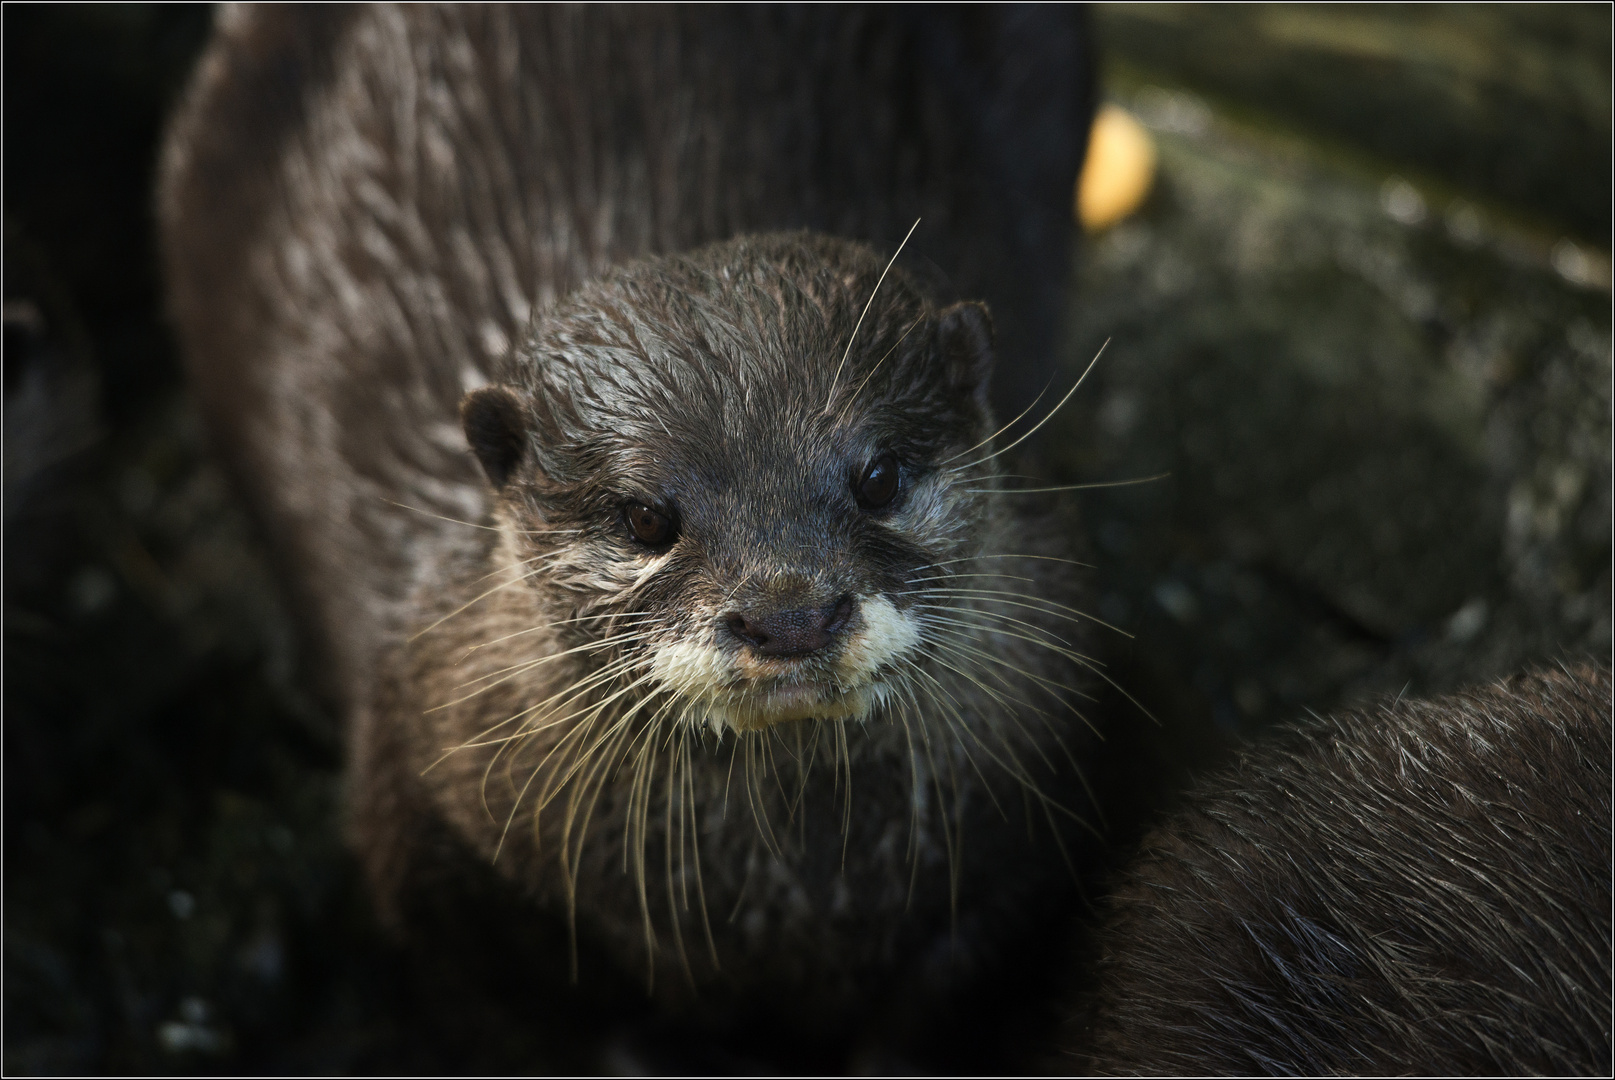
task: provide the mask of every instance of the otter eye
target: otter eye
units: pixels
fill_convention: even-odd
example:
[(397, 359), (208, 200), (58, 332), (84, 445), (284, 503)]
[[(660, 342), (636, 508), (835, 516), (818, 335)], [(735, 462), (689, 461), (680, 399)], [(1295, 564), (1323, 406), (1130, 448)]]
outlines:
[(898, 463), (894, 455), (885, 451), (872, 460), (854, 485), (854, 492), (860, 505), (866, 509), (878, 509), (890, 503), (899, 490), (900, 473)]
[(648, 506), (637, 503), (630, 503), (624, 507), (624, 517), (630, 531), (637, 540), (649, 546), (657, 547), (667, 544), (673, 537), (674, 529), (673, 522), (669, 516)]

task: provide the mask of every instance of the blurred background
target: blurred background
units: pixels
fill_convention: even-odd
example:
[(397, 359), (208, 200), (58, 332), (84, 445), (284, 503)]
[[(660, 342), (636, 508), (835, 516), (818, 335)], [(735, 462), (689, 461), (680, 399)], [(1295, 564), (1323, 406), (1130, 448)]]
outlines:
[[(1096, 569), (1088, 572), (1111, 677), (1140, 703), (1104, 702), (1109, 751), (1093, 778), (1108, 794), (1118, 857), (1188, 777), (1267, 724), (1385, 695), (1435, 692), (1543, 660), (1610, 653), (1611, 558), (1610, 9), (1607, 5), (1387, 7), (1113, 5), (1094, 9), (1107, 96), (1147, 131), (1159, 163), (1148, 198), (1132, 216), (1092, 233), (1076, 258), (1066, 361), (1073, 379), (1106, 338), (1111, 346), (1042, 445), (1047, 470), (1067, 484), (1165, 478), (1083, 491), (1074, 500)], [(206, 6), (7, 7), (4, 12), (4, 859), (4, 1068), (8, 1073), (316, 1071), (463, 1068), (472, 1060), (421, 1025), (340, 843), (340, 735), (300, 680), (294, 644), (257, 536), (208, 450), (160, 310), (150, 202), (157, 136), (209, 28)], [(609, 1069), (613, 1061), (551, 1048), (555, 1068)]]

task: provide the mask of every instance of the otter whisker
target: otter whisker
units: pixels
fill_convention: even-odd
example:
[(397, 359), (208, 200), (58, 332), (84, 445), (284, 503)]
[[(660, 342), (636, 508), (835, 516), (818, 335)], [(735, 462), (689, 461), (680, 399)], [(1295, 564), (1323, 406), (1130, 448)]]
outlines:
[(766, 745), (755, 732), (743, 733), (745, 749), (743, 780), (755, 821), (769, 852), (777, 857), (781, 854), (781, 849), (763, 803), (763, 794), (760, 785), (761, 779), (757, 774), (758, 764)]
[[(846, 853), (851, 831), (852, 783), (852, 766), (850, 750), (847, 743), (845, 723), (838, 723), (834, 725), (835, 735), (835, 760), (844, 771), (845, 783), (843, 798), (841, 829), (842, 838), (841, 869), (845, 873)], [(842, 773), (838, 773), (836, 786), (839, 787)]]
[(1109, 629), (1128, 638), (1132, 635), (1091, 614), (1042, 597), (1010, 590), (990, 590), (960, 586), (951, 588), (933, 588), (911, 591), (900, 595), (924, 594), (938, 596), (989, 597), (1013, 597), (1017, 599), (1001, 599), (994, 602), (1024, 607), (1074, 622), (1084, 620)]
[(922, 745), (925, 749), (930, 768), (929, 773), (937, 801), (937, 819), (943, 833), (943, 844), (947, 856), (949, 885), (950, 932), (957, 926), (957, 905), (959, 874), (961, 855), (959, 847), (961, 839), (949, 809), (957, 804), (957, 786), (956, 777), (950, 764), (949, 772), (955, 799), (949, 800), (943, 790), (941, 773), (937, 766), (936, 757), (928, 724), (921, 723), (920, 728)]
[(602, 638), (592, 638), (556, 652), (544, 652), (529, 659), (517, 661), (455, 684), (454, 689), (460, 689), (480, 683), (488, 683), (495, 687), (499, 676), (527, 672), (548, 662), (573, 655), (589, 655), (608, 651), (618, 646), (630, 646), (650, 638), (657, 631), (657, 625), (607, 635)]
[(711, 961), (715, 969), (720, 965), (706, 902), (699, 845), (700, 821), (696, 805), (696, 797), (689, 744), (691, 736), (688, 728), (681, 727), (682, 735), (680, 745), (682, 760), (681, 774), (691, 823), (690, 847), (695, 874), (697, 899), (704, 933)]
[[(605, 714), (605, 710), (624, 692), (634, 688), (630, 686), (591, 707), (581, 717), (576, 719), (556, 744), (548, 749), (533, 768), (529, 781), (545, 771), (545, 767), (551, 759), (564, 752), (570, 755), (571, 765), (564, 770), (546, 774), (534, 802), (532, 824), (535, 840), (540, 836), (543, 811), (582, 772), (584, 779), (572, 786), (561, 834), (560, 861), (566, 871), (572, 825), (575, 818), (579, 794), (599, 772), (597, 763), (610, 757), (613, 746), (626, 726), (618, 720), (611, 722), (603, 733), (591, 744), (588, 736)], [(519, 799), (512, 812), (521, 804)]]
[(1145, 477), (1132, 478), (1124, 480), (1092, 482), (1078, 484), (1016, 489), (959, 489), (963, 492), (973, 494), (1001, 494), (1008, 495), (1069, 492), (1131, 486), (1154, 482), (1170, 477), (1172, 473), (1168, 471)]
[[(996, 752), (984, 742), (974, 726), (964, 722), (962, 717), (955, 709), (950, 717), (945, 714), (944, 719), (951, 723), (958, 722), (955, 731), (956, 738), (960, 730), (967, 733), (983, 752), (1015, 779), (1042, 804), (1057, 810), (1093, 833), (1096, 837), (1103, 838), (1098, 830), (1084, 818), (1057, 801), (1047, 796), (1022, 765), (1011, 744), (999, 734), (999, 739), (1010, 758), (1009, 763), (999, 758)], [(1090, 799), (1093, 806), (1097, 803), (1084, 775), (1073, 758), (1071, 764)], [(1013, 711), (1006, 710), (1004, 715), (1012, 721), (1025, 739), (1035, 747), (1035, 741), (1030, 739)], [(1039, 755), (1044, 765), (1052, 771), (1055, 767), (1039, 750)], [(1044, 719), (1043, 711), (1034, 709), (1034, 714)], [(1064, 744), (1056, 736), (1056, 741), (1064, 751)], [(921, 674), (935, 682), (934, 678), (922, 671)], [(941, 684), (937, 683), (937, 688), (942, 689)], [(1066, 757), (1070, 758), (1069, 750)]]
[(998, 552), (994, 553), (981, 553), (919, 566), (914, 568), (910, 573), (965, 562), (993, 559), (1019, 559), (1056, 562), (1085, 569), (1096, 569), (1093, 565), (1075, 560), (1033, 553)]
[(792, 724), (792, 730), (797, 740), (797, 750), (794, 756), (797, 767), (797, 788), (790, 800), (788, 812), (794, 819), (798, 807), (803, 803), (813, 764), (817, 758), (819, 741), (824, 724), (816, 718), (811, 721), (813, 740), (811, 745), (804, 751), (802, 744), (803, 723)]
[[(938, 638), (932, 645), (969, 666), (974, 661), (981, 664), (976, 670), (1006, 688), (1014, 685), (1008, 672), (1033, 682), (1036, 689), (1041, 689), (1081, 721), (1087, 724), (1087, 717), (1062, 696), (1061, 691), (1081, 697), (1088, 696), (1076, 687), (1003, 661), (993, 653), (966, 646), (955, 638), (945, 642)], [(1033, 713), (1051, 738), (1064, 749), (1063, 739), (1044, 710), (1018, 696), (1013, 696), (1010, 700)], [(1009, 702), (997, 701), (1001, 708), (1009, 712)], [(1019, 718), (1014, 718), (1014, 723), (1019, 726)], [(1005, 636), (1019, 636), (1019, 634), (1005, 634)]]
[[(618, 672), (634, 665), (635, 661), (633, 657), (624, 657), (612, 661), (579, 681), (563, 686), (548, 697), (532, 703), (507, 718), (488, 727), (461, 744), (445, 749), (445, 757), (461, 749), (485, 744), (480, 741), (493, 732), (513, 722), (522, 721), (524, 725), (513, 738), (523, 736), (533, 730), (542, 730), (542, 728), (528, 728), (527, 723), (533, 715), (546, 711), (548, 706), (564, 698), (563, 705), (575, 700), (590, 688), (612, 677)], [(469, 700), (478, 695), (472, 694), (461, 700)]]
[[(775, 789), (782, 800), (788, 800), (789, 794), (786, 788), (784, 771), (780, 766), (774, 752), (775, 743), (781, 740), (779, 725), (772, 725), (757, 733), (761, 756), (765, 762), (765, 775), (771, 775), (774, 781)], [(787, 825), (798, 821), (795, 809), (787, 805)]]
[[(583, 842), (589, 820), (605, 780), (636, 742), (652, 730), (652, 724), (641, 725), (639, 734), (631, 736), (633, 718), (655, 699), (651, 697), (643, 697), (626, 712), (616, 718), (607, 729), (560, 780), (556, 787), (556, 794), (576, 776), (582, 777), (572, 788), (563, 822), (563, 858), (570, 858), (574, 881), (581, 859)], [(596, 707), (596, 712), (648, 681), (651, 676), (642, 676)], [(574, 831), (579, 839), (575, 855), (568, 856)], [(624, 737), (630, 740), (623, 756), (618, 755), (617, 749)], [(588, 801), (579, 824), (578, 808), (585, 797)], [(547, 799), (535, 806), (535, 814), (542, 809)]]
[(834, 374), (824, 408), (826, 415), (833, 402), (840, 375), (845, 365), (862, 324), (872, 306), (887, 275), (922, 220), (917, 218), (882, 272), (850, 336), (846, 348)]
[(908, 759), (910, 792), (909, 799), (908, 831), (905, 857), (909, 864), (909, 876), (904, 907), (905, 914), (912, 908), (913, 892), (918, 879), (919, 865), (919, 835), (923, 793), (923, 782), (920, 776), (920, 765), (914, 743), (913, 723), (920, 722), (916, 717), (911, 722), (910, 705), (917, 709), (912, 681), (905, 674), (902, 689), (907, 699), (901, 703), (900, 720), (903, 728)]
[(932, 660), (970, 682), (983, 692), (996, 704), (1007, 711), (1011, 711), (1011, 703), (1029, 707), (1029, 703), (1016, 697), (1007, 702), (999, 693), (965, 670), (945, 660), (935, 652), (945, 647), (944, 643), (938, 638), (932, 640), (933, 649)]
[[(965, 646), (956, 641), (938, 643), (938, 647), (959, 659), (963, 663), (969, 663), (972, 658), (987, 661), (987, 665), (978, 669), (996, 679), (1001, 685), (1009, 686), (1009, 680), (998, 668), (1002, 666), (992, 654)], [(1016, 673), (1034, 681), (1037, 686), (1065, 705), (1076, 716), (1086, 724), (1086, 719), (1080, 711), (1069, 705), (1057, 691), (1062, 690), (1074, 690), (1017, 667), (1010, 667)], [(1028, 702), (1017, 699), (1016, 703), (1024, 706), (1036, 715), (1063, 749), (1063, 744), (1053, 730), (1044, 711)], [(1027, 735), (1016, 713), (1000, 700), (999, 704), (1023, 734)], [(973, 678), (967, 672), (959, 671), (962, 676)], [(988, 689), (977, 682), (983, 690)], [(1044, 756), (1045, 764), (1049, 763)]]
[[(567, 714), (544, 721), (534, 727), (525, 719), (520, 730), (514, 735), (497, 741), (501, 744), (484, 769), (479, 791), (485, 812), (491, 813), (486, 800), (487, 782), (494, 766), (507, 749), (522, 741), (529, 741), (543, 731), (576, 718)], [(618, 663), (606, 667), (588, 681), (588, 685), (570, 687), (574, 692), (556, 711), (580, 697), (594, 686), (614, 681), (628, 668), (626, 664)], [(513, 816), (534, 777), (553, 754), (566, 744), (573, 734), (583, 731), (582, 725), (575, 724), (540, 761), (520, 792), (516, 796), (512, 811)], [(511, 771), (514, 767), (514, 752), (506, 761), (506, 783), (514, 787)], [(516, 715), (520, 717), (544, 706), (558, 694)], [(591, 723), (599, 710), (587, 715)]]
[[(930, 682), (934, 688), (931, 699), (941, 712), (942, 718), (968, 763), (981, 781), (984, 792), (1002, 816), (1008, 818), (988, 778), (965, 743), (958, 736), (958, 727), (974, 733), (973, 727), (964, 719), (961, 705), (951, 692), (936, 678), (916, 665), (912, 665), (915, 672)], [(1003, 763), (997, 763), (1015, 779), (1024, 784), (1030, 782), (1028, 778), (1023, 779), (1017, 772)], [(922, 718), (921, 729), (922, 739), (928, 739), (928, 729)], [(948, 701), (944, 701), (935, 695), (941, 693)]]
[[(1078, 656), (1059, 642), (1047, 640), (1051, 636), (1036, 627), (1045, 636), (1035, 637), (988, 622), (930, 614), (923, 617), (928, 625), (956, 627), (962, 629), (981, 631), (993, 635), (1037, 645), (1074, 662), (1079, 662)], [(1035, 680), (1045, 690), (1059, 690), (1079, 696), (1086, 696), (1077, 687), (1035, 674), (1018, 665), (1010, 664), (983, 650), (960, 644), (960, 648), (970, 648), (970, 654), (988, 662), (983, 666), (1002, 679), (1001, 669), (1006, 669), (1024, 677)], [(933, 605), (915, 605), (916, 608), (951, 611), (959, 615), (975, 616), (979, 619), (1010, 619), (995, 613), (963, 608), (937, 608)]]
[(445, 522), (498, 533), (504, 532), (500, 527), (455, 518), (416, 507), (391, 499), (381, 498), (381, 502), (427, 517)]
[[(484, 729), (464, 742), (445, 749), (442, 754), (422, 771), (423, 776), (457, 752), (484, 746), (511, 743), (527, 739), (555, 724), (565, 721), (566, 717), (551, 719), (537, 726), (529, 726), (531, 716), (563, 696), (567, 696), (562, 706), (575, 700), (592, 687), (610, 680), (632, 665), (629, 660), (624, 659), (600, 669), (581, 682), (570, 684), (544, 700), (528, 706), (509, 717)], [(523, 724), (515, 734), (491, 740), (485, 737), (505, 726), (519, 721)]]
[(974, 629), (1047, 648), (1063, 656), (1072, 649), (1072, 644), (1064, 638), (1043, 626), (1001, 612), (953, 604), (931, 603), (913, 603), (909, 610), (921, 613), (920, 620), (926, 625), (947, 625), (967, 629)]
[(560, 739), (543, 754), (535, 768), (542, 769), (556, 755), (565, 751), (574, 754), (574, 765), (570, 771), (547, 778), (535, 810), (541, 810), (569, 782), (576, 771), (592, 757), (599, 745), (609, 738), (615, 726), (609, 728), (596, 743), (584, 749), (580, 762), (577, 756), (577, 748), (586, 745), (588, 729), (619, 699), (646, 682), (643, 676), (595, 701), (577, 715), (567, 708), (574, 702), (583, 700), (597, 687), (614, 683), (624, 674), (632, 672), (634, 665), (625, 659), (603, 669), (580, 684), (575, 684), (524, 712), (533, 713), (564, 694), (566, 699), (546, 710), (544, 719), (523, 735), (534, 736), (551, 728), (565, 726), (565, 730)]
[(1054, 382), (1052, 378), (1045, 386), (1023, 410), (1007, 423), (978, 442), (956, 454), (951, 458), (944, 460), (941, 464), (945, 466), (947, 462), (959, 457), (967, 455), (980, 448), (991, 444), (994, 440), (1012, 427), (1035, 409)]
[(639, 631), (601, 640), (586, 642), (572, 648), (553, 653), (547, 653), (476, 677), (455, 685), (450, 689), (459, 690), (482, 683), (486, 683), (472, 693), (425, 711), (430, 712), (442, 710), (462, 703), (510, 680), (544, 665), (580, 653), (589, 654), (601, 652), (623, 644), (629, 644), (648, 639), (652, 634), (648, 631)]
[[(576, 893), (581, 874), (581, 863), (585, 834), (608, 769), (602, 765), (615, 757), (618, 745), (629, 729), (622, 725), (614, 725), (615, 735), (599, 757), (602, 766), (593, 767), (568, 801), (567, 815), (564, 819), (561, 834), (562, 844), (559, 861), (563, 872), (569, 932), (572, 949), (573, 977), (576, 978)], [(579, 839), (575, 852), (570, 848), (578, 802), (591, 781), (594, 781), (582, 819), (577, 829)], [(537, 828), (538, 816), (535, 811), (533, 827)], [(653, 950), (647, 961), (654, 964)]]
[[(512, 804), (510, 811), (502, 828), (491, 860), (496, 863), (502, 850), (511, 825), (529, 788), (542, 772), (542, 761), (530, 773), (528, 778)], [(549, 752), (552, 753), (575, 733), (586, 731), (597, 719), (598, 712), (586, 718), (563, 737), (562, 743)], [(535, 841), (538, 839), (535, 809)], [(546, 753), (545, 760), (550, 756)]]
[[(538, 576), (545, 567), (535, 567), (476, 595), (471, 599), (407, 638), (406, 641), (413, 642), (435, 630), (443, 624), (468, 610), (483, 601), (507, 589)], [(478, 579), (478, 583), (501, 575), (515, 572), (518, 567), (527, 564), (523, 562), (513, 566), (499, 567)]]
[(941, 574), (922, 577), (910, 577), (906, 583), (933, 581), (949, 581), (980, 578), (985, 578), (1003, 581), (1017, 581), (1036, 582), (1034, 578), (1024, 575), (1009, 574), (1001, 571), (985, 571), (977, 573), (962, 573), (950, 571)]
[[(448, 516), (383, 497), (380, 501), (387, 504), (438, 520), (467, 527), (500, 533), (505, 531), (504, 527), (487, 525), (482, 523), (469, 521)], [(538, 530), (526, 529), (512, 529), (517, 535), (530, 536), (540, 536), (574, 534), (582, 531), (577, 529), (556, 529), (547, 528)]]
[[(993, 724), (986, 725), (997, 737), (1009, 758), (1007, 762), (1001, 758), (983, 740), (976, 726), (965, 721), (955, 697), (938, 683), (935, 684), (954, 703), (945, 717), (955, 729), (955, 736), (961, 730), (969, 733), (972, 739), (989, 757), (1022, 785), (1035, 791), (1040, 799), (1046, 797), (1020, 760), (1013, 746)], [(996, 703), (1025, 743), (1033, 747), (1045, 767), (1053, 772), (1055, 766), (1042, 751), (1021, 722), (1017, 711), (1009, 707), (999, 698)], [(968, 672), (956, 666), (943, 664), (957, 674), (973, 682), (985, 692), (992, 693)], [(1027, 708), (1054, 734), (1046, 715), (1042, 710), (1028, 704)], [(983, 782), (991, 797), (993, 790), (983, 774)], [(1055, 742), (1065, 751), (1064, 743), (1055, 735)], [(998, 672), (991, 672), (1001, 682), (1006, 682)], [(967, 749), (967, 758), (974, 764), (973, 757)], [(921, 672), (923, 676), (936, 682), (928, 673)], [(997, 808), (1003, 813), (1003, 806)]]
[[(1107, 338), (1081, 375), (1066, 394), (1036, 425), (1009, 444), (975, 461), (960, 466), (956, 466), (950, 471), (961, 472), (1006, 453), (1022, 443), (1034, 434), (1065, 405), (1080, 387), (1099, 360), (1111, 341)], [(955, 458), (950, 458), (943, 462), (945, 466)]]
[[(978, 660), (986, 661), (983, 670), (1006, 685), (1009, 679), (1000, 668), (1004, 668), (1032, 680), (1037, 687), (1059, 698), (1057, 691), (1063, 690), (1089, 701), (1095, 700), (1090, 695), (1076, 687), (1037, 675), (1017, 666), (1006, 665), (991, 653), (975, 650), (967, 656), (960, 658), (970, 661)], [(1080, 658), (1065, 649), (1045, 642), (1043, 646), (1050, 651), (1082, 666), (1086, 666)], [(1066, 706), (1075, 716), (1082, 717), (1081, 712), (1067, 702)], [(996, 632), (990, 627), (983, 627), (990, 632)]]
[(914, 320), (897, 340), (866, 374), (864, 378), (849, 396), (848, 401), (836, 419), (837, 426), (845, 424), (848, 411), (856, 401), (858, 396), (887, 358), (891, 356), (913, 330), (924, 321), (924, 314)]
[[(583, 760), (561, 775), (554, 785), (556, 795), (589, 762), (594, 759), (598, 750), (611, 735), (620, 730), (626, 730), (634, 716), (655, 698), (645, 697), (636, 702), (627, 713), (617, 718), (610, 729), (604, 733), (585, 751)], [(613, 703), (654, 680), (654, 675), (648, 674), (638, 677), (591, 708), (590, 715), (595, 716)], [(539, 805), (540, 810), (549, 800), (545, 799)]]
[[(978, 586), (936, 586), (912, 590), (892, 595), (916, 595), (925, 594), (943, 596), (951, 595), (977, 597), (1011, 597), (1023, 602), (1034, 602), (1043, 605), (1042, 610), (1050, 614), (1058, 611), (1099, 624), (1098, 619), (1086, 612), (1034, 594), (1011, 589), (989, 589)], [(966, 575), (950, 575), (949, 581)], [(1010, 580), (1006, 575), (998, 580)]]
[(628, 789), (623, 841), (624, 869), (632, 868), (647, 956), (648, 980), (653, 980), (656, 943), (653, 925), (649, 908), (645, 861), (646, 824), (643, 808), (648, 805), (649, 791), (654, 778), (655, 756), (651, 749), (653, 741), (648, 723), (631, 737), (621, 759), (631, 763), (632, 773)]
[(520, 719), (522, 724), (517, 737), (528, 738), (569, 720), (567, 707), (585, 698), (593, 690), (640, 666), (637, 657), (628, 656), (616, 659), (581, 680), (565, 685), (547, 697), (524, 708), (510, 719)]
[[(667, 697), (661, 706), (647, 720), (625, 749), (622, 760), (632, 768), (634, 776), (630, 781), (630, 805), (638, 805), (635, 801), (642, 777), (644, 761), (647, 755), (654, 752), (654, 732), (661, 721), (677, 703), (675, 698)], [(629, 872), (635, 856), (634, 836), (631, 829), (624, 829), (622, 871)]]
[(563, 620), (541, 622), (531, 627), (469, 646), (466, 650), (466, 656), (480, 649), (503, 643), (525, 635), (562, 626), (609, 618), (613, 621), (627, 621), (631, 620), (631, 624), (644, 620), (660, 621), (662, 617), (648, 612), (635, 612), (622, 615), (608, 615), (599, 613)]
[[(1096, 676), (1103, 680), (1126, 699), (1131, 704), (1158, 726), (1160, 721), (1128, 691), (1103, 670), (1103, 665), (1100, 661), (1079, 653), (1059, 650), (1064, 656), (1083, 667)], [(1082, 613), (1081, 617), (1112, 629), (1108, 624)], [(1133, 636), (1122, 631), (1118, 631), (1128, 637)], [(1012, 601), (999, 601), (1007, 603)], [(1044, 611), (1048, 614), (1055, 613)]]
[[(665, 786), (664, 833), (664, 860), (668, 905), (676, 952), (687, 979), (694, 985), (694, 976), (684, 946), (673, 874), (673, 842), (674, 838), (673, 817), (676, 772), (675, 765), (677, 760), (676, 755), (670, 759)], [(678, 837), (680, 855), (683, 851), (683, 824), (681, 816)]]
[[(1102, 739), (1103, 735), (1092, 724), (1083, 713), (1056, 691), (1064, 690), (1078, 697), (1089, 697), (1076, 688), (1019, 669), (1011, 668), (1018, 674), (1035, 681), (1037, 685), (1074, 715), (1098, 737)], [(1080, 773), (1075, 757), (1067, 746), (1065, 740), (1046, 712), (1041, 709), (1032, 709), (1033, 713), (1049, 736), (1065, 755), (1072, 768)], [(972, 649), (971, 654), (978, 654), (991, 665), (998, 658)], [(1002, 673), (994, 670), (993, 674), (1001, 681), (1005, 681)], [(946, 647), (956, 652), (956, 642), (950, 642)]]
[(727, 818), (728, 801), (730, 786), (733, 774), (735, 760), (739, 753), (741, 741), (737, 734), (731, 741), (731, 748), (729, 764), (726, 772), (723, 799), (723, 816)]

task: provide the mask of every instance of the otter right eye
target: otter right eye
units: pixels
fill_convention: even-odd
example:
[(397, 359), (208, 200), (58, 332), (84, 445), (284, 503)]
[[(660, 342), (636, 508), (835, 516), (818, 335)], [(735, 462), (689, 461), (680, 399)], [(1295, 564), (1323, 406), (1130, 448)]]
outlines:
[(665, 545), (672, 539), (674, 530), (671, 518), (667, 515), (643, 504), (631, 503), (624, 508), (624, 517), (630, 531), (637, 540), (649, 546), (657, 547)]
[(868, 464), (854, 486), (855, 495), (862, 507), (869, 510), (879, 509), (890, 503), (898, 492), (900, 485), (900, 468), (894, 455), (889, 452), (880, 454)]

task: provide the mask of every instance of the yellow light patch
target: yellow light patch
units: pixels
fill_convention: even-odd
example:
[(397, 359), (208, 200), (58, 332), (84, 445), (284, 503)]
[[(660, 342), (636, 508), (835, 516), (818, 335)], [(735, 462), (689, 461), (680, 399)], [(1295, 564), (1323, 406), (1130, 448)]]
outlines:
[(1157, 165), (1157, 153), (1151, 136), (1132, 115), (1112, 103), (1100, 107), (1093, 121), (1085, 164), (1076, 186), (1075, 210), (1077, 219), (1087, 232), (1098, 232), (1131, 215), (1142, 205), (1152, 187)]

